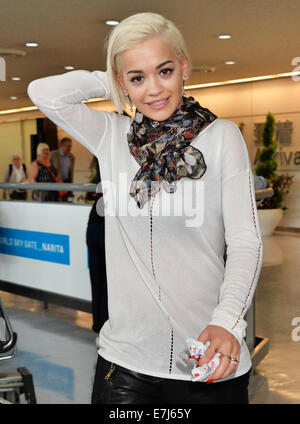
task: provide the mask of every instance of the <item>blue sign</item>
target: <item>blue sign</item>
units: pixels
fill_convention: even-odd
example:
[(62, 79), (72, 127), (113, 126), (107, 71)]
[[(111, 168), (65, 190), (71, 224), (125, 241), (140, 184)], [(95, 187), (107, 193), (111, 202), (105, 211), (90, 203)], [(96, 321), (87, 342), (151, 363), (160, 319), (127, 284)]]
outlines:
[(44, 261), (70, 265), (70, 259), (69, 236), (67, 235), (41, 232), (15, 229), (0, 227), (0, 253), (10, 255), (22, 257)]

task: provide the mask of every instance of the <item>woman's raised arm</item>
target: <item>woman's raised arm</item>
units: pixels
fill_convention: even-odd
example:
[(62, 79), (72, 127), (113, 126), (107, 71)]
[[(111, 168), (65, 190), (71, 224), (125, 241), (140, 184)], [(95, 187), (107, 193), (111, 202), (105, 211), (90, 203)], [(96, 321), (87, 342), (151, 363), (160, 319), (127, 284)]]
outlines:
[(43, 78), (32, 81), (28, 87), (28, 94), (33, 103), (52, 121), (66, 132), (72, 137), (82, 144), (94, 155), (98, 152), (101, 142), (107, 135), (111, 121), (108, 116), (110, 112), (106, 112), (92, 109), (82, 102), (94, 98), (110, 98), (109, 88), (106, 73), (99, 71), (90, 72), (83, 70), (77, 70), (62, 74)]

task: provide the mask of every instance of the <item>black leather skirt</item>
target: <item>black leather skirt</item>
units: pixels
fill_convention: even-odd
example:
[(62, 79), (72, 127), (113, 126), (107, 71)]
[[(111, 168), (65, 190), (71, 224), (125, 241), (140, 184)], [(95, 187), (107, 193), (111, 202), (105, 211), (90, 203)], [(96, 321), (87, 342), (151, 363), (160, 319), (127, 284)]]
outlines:
[(98, 355), (96, 371), (92, 396), (92, 403), (95, 404), (248, 404), (248, 388), (250, 371), (243, 375), (223, 382), (213, 383), (209, 384), (201, 382), (196, 382), (155, 377), (135, 372), (108, 361)]

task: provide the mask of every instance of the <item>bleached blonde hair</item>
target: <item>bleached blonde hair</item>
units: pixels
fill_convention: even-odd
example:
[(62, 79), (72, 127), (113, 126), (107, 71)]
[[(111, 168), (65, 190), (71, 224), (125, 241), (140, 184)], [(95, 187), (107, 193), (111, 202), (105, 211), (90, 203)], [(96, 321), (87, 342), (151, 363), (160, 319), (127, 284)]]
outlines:
[(49, 145), (45, 143), (39, 143), (37, 147), (36, 153), (38, 157), (39, 156), (42, 154), (42, 150), (46, 148), (48, 148), (50, 151)]
[(190, 61), (185, 42), (179, 30), (173, 22), (156, 13), (146, 12), (142, 12), (131, 16), (125, 19), (113, 28), (106, 41), (107, 57), (106, 69), (112, 100), (121, 115), (129, 103), (131, 105), (128, 99), (124, 94), (116, 78), (117, 74), (121, 74), (121, 69), (119, 55), (123, 52), (133, 47), (137, 44), (145, 40), (154, 36), (160, 35), (166, 39), (170, 44), (177, 57), (180, 62), (185, 57)]

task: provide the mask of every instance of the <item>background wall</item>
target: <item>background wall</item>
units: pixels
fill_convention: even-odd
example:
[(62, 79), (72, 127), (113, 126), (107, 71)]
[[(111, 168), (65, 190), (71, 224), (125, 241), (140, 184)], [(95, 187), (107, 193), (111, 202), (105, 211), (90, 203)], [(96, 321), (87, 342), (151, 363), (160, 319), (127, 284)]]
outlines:
[(36, 119), (27, 119), (29, 120), (10, 122), (5, 122), (0, 124), (0, 174), (2, 179), (8, 164), (11, 160), (13, 154), (18, 154), (22, 156), (24, 160), (24, 163), (29, 164), (30, 162), (30, 134), (36, 134)]
[[(239, 125), (243, 122), (243, 133), (248, 149), (251, 160), (254, 160), (257, 148), (254, 142), (255, 137), (254, 132), (255, 128), (254, 124), (264, 122), (266, 114), (270, 111), (275, 117), (276, 121), (284, 121), (289, 120), (293, 122), (293, 127), (292, 144), (288, 147), (284, 147), (283, 151), (287, 152), (294, 151), (300, 151), (300, 104), (299, 100), (300, 92), (300, 82), (295, 82), (290, 78), (279, 79), (239, 84), (187, 91), (187, 93), (193, 95), (199, 102), (203, 106), (212, 110), (218, 117), (231, 120)], [(281, 169), (289, 169), (300, 170), (300, 160), (298, 165), (288, 166), (284, 163)]]

